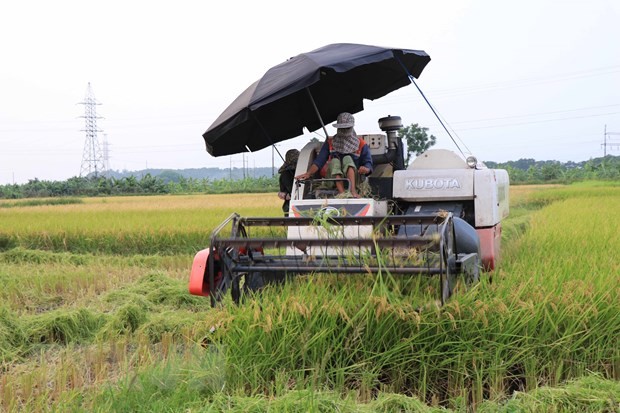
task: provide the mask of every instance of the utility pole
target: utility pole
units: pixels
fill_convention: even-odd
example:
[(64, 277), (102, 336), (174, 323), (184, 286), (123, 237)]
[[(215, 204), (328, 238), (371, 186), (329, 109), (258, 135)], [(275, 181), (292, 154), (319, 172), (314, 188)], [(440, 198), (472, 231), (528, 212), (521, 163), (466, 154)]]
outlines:
[(604, 143), (600, 146), (603, 146), (604, 150), (604, 157), (606, 157), (607, 153), (607, 148), (608, 146), (612, 148), (614, 147), (619, 148), (620, 148), (620, 142), (610, 142), (609, 140), (609, 136), (612, 135), (620, 135), (620, 132), (608, 132), (605, 124), (604, 131)]
[(277, 146), (276, 144), (272, 144), (272, 178), (275, 177), (277, 169), (275, 167), (275, 153), (277, 152), (281, 159), (282, 157), (282, 156), (277, 148)]
[(86, 135), (83, 152), (80, 172), (80, 176), (87, 177), (91, 175), (97, 177), (102, 174), (105, 168), (101, 149), (97, 137), (97, 132), (103, 132), (97, 129), (97, 119), (101, 119), (97, 115), (96, 110), (96, 106), (101, 104), (95, 98), (89, 81), (87, 88), (86, 96), (83, 102), (78, 102), (85, 106), (85, 115), (81, 117), (85, 118), (85, 129), (82, 130)]
[(107, 134), (103, 134), (103, 160), (104, 170), (106, 174), (108, 173), (110, 169), (109, 158), (109, 145), (107, 137)]
[(242, 168), (243, 178), (245, 181), (246, 177), (246, 164), (245, 153), (246, 152), (242, 153)]

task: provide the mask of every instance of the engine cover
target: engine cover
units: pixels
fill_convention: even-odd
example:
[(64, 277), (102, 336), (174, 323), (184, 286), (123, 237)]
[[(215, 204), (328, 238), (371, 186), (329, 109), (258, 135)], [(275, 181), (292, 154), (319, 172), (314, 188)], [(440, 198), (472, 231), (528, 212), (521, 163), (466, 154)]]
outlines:
[(473, 201), (475, 222), (471, 222), (477, 228), (493, 227), (508, 215), (508, 205), (509, 178), (506, 171), (501, 169), (490, 169), (481, 164), (471, 167), (454, 152), (440, 149), (430, 150), (416, 158), (408, 170), (394, 171), (393, 188), (393, 195), (395, 199), (418, 204), (447, 201)]
[(393, 197), (410, 202), (463, 200), (470, 200), (474, 198), (474, 169), (449, 169), (445, 170), (431, 169), (426, 169), (422, 170), (412, 170), (394, 171)]

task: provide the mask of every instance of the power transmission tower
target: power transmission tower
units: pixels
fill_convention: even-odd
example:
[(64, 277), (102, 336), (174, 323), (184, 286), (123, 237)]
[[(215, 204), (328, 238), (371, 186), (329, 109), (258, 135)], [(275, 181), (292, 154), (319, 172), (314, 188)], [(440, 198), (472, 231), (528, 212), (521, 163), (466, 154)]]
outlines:
[(605, 124), (604, 133), (604, 143), (600, 145), (603, 146), (604, 150), (604, 157), (606, 157), (607, 153), (607, 147), (609, 147), (614, 148), (612, 147), (620, 148), (620, 142), (614, 142), (609, 140), (609, 136), (612, 135), (620, 135), (620, 133), (616, 132), (608, 132)]
[(81, 117), (85, 118), (85, 129), (80, 130), (86, 132), (86, 137), (83, 151), (80, 175), (82, 177), (92, 176), (97, 177), (105, 171), (104, 159), (102, 151), (98, 141), (97, 132), (103, 132), (97, 129), (97, 119), (102, 118), (97, 116), (96, 110), (96, 106), (102, 104), (96, 101), (89, 81), (87, 89), (86, 96), (83, 102), (78, 102), (85, 106), (85, 115)]

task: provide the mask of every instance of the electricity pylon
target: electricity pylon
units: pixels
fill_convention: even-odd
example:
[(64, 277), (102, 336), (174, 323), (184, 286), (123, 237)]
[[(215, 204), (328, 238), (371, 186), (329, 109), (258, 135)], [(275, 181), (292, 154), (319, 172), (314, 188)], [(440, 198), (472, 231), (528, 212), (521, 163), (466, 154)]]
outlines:
[(85, 118), (85, 129), (81, 130), (86, 133), (86, 137), (83, 152), (80, 172), (80, 176), (86, 177), (91, 176), (97, 177), (103, 174), (105, 170), (104, 159), (102, 151), (98, 141), (97, 132), (103, 132), (97, 129), (97, 119), (102, 118), (97, 116), (96, 110), (96, 106), (102, 104), (96, 101), (89, 81), (86, 94), (84, 101), (78, 103), (84, 105), (85, 109), (85, 115), (81, 117)]

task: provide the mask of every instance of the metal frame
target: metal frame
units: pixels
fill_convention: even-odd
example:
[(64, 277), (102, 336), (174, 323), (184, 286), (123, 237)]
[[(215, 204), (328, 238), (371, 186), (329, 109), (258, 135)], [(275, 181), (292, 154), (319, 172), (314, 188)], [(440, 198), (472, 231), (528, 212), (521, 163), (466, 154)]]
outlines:
[[(363, 274), (385, 271), (395, 275), (413, 274), (439, 277), (442, 304), (451, 296), (458, 274), (467, 273), (466, 281), (476, 278), (479, 258), (476, 254), (459, 254), (456, 248), (454, 227), (451, 213), (443, 214), (373, 216), (362, 217), (350, 216), (325, 217), (320, 220), (310, 217), (267, 217), (249, 218), (233, 213), (212, 232), (208, 268), (211, 302), (214, 307), (230, 287), (235, 302), (240, 301), (240, 277), (252, 273), (277, 273), (289, 276), (311, 273)], [(314, 238), (290, 239), (280, 235), (251, 237), (252, 228), (279, 227), (286, 228), (298, 226), (303, 227), (317, 225), (319, 221), (336, 227), (353, 226), (373, 226), (373, 236), (365, 238)], [(304, 253), (308, 247), (333, 247), (347, 250), (347, 254), (322, 255), (315, 257)], [(401, 225), (420, 225), (420, 235), (396, 235)], [(408, 250), (417, 252), (416, 259), (411, 262), (397, 253)], [(296, 254), (280, 254), (281, 250), (293, 247), (300, 251)], [(223, 273), (219, 285), (215, 285), (217, 268)], [(230, 236), (224, 236), (225, 229), (230, 225)], [(378, 250), (383, 258), (378, 261)]]

